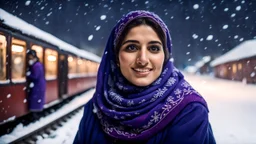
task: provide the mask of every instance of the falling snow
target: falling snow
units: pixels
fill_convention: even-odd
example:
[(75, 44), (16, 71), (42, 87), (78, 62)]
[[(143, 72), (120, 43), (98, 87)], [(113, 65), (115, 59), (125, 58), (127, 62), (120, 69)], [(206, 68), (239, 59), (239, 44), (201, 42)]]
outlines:
[(46, 15), (49, 16), (53, 13), (51, 12)]
[(200, 7), (198, 6), (200, 5), (197, 4), (193, 5), (194, 10), (195, 9), (198, 9)]
[(236, 15), (234, 12), (231, 16), (231, 17), (235, 17)]
[(226, 8), (224, 10), (225, 12), (229, 10), (230, 9)]
[(97, 32), (101, 27), (102, 26), (97, 26), (96, 29)]
[(194, 34), (191, 36), (195, 39), (199, 38), (198, 37), (198, 35)]
[(91, 41), (93, 39), (93, 35), (91, 35), (88, 37), (88, 41)]
[(223, 29), (227, 29), (228, 27), (227, 23), (226, 25), (223, 26)]
[(11, 96), (11, 94), (9, 94), (8, 93), (7, 98), (10, 98)]
[(240, 11), (241, 10), (241, 6), (237, 6), (236, 9), (236, 11)]
[(28, 6), (30, 5), (31, 1), (29, 0), (25, 2), (25, 5)]
[(30, 88), (33, 88), (34, 87), (34, 83), (32, 81), (29, 85)]
[(205, 39), (207, 40), (208, 40), (208, 41), (213, 39), (213, 35), (207, 35), (209, 36)]
[(106, 15), (101, 15), (100, 19), (103, 20), (107, 19), (106, 18)]
[(251, 77), (255, 77), (256, 73), (254, 72), (253, 71), (250, 75)]

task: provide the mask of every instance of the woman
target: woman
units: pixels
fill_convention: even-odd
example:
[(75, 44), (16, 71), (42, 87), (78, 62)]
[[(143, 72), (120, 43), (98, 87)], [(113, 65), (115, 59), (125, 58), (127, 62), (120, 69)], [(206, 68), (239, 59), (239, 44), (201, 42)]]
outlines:
[[(46, 82), (45, 78), (44, 73), (43, 65), (40, 63), (35, 50), (28, 50), (27, 53), (29, 67), (27, 73), (26, 72), (27, 77), (28, 87), (27, 89), (28, 93), (28, 108), (31, 112), (35, 112), (39, 112), (43, 110), (43, 108), (45, 101)], [(36, 114), (37, 113), (34, 113), (34, 116), (37, 117)]]
[(215, 143), (214, 137), (209, 122), (207, 105), (204, 99), (185, 81), (183, 76), (173, 65), (170, 59), (172, 45), (168, 29), (162, 20), (156, 15), (150, 12), (144, 11), (134, 11), (129, 13), (121, 19), (113, 29), (106, 46), (98, 72), (96, 91), (91, 101), (86, 104), (84, 108), (84, 115), (81, 121), (74, 143), (84, 143), (88, 144), (101, 143), (122, 143), (173, 144), (204, 144)]

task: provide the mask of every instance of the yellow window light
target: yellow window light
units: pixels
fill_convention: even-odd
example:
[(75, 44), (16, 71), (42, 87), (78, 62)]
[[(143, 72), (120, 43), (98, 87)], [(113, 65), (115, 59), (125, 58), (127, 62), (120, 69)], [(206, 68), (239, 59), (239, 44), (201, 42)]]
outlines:
[(12, 45), (12, 51), (15, 52), (23, 52), (24, 51), (24, 47), (22, 46), (16, 45)]
[(68, 58), (68, 62), (72, 62), (73, 61), (73, 57), (69, 56)]
[(50, 61), (56, 61), (56, 56), (52, 55), (50, 55), (46, 58)]

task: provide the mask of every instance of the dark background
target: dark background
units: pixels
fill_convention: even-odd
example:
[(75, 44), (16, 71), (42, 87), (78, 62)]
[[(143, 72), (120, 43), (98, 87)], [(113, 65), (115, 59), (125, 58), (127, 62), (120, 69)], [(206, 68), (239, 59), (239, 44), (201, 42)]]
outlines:
[[(211, 56), (215, 58), (227, 52), (245, 40), (256, 39), (256, 0), (168, 0), (0, 0), (0, 7), (10, 13), (45, 31), (50, 33), (63, 40), (77, 47), (94, 53), (100, 56), (103, 52), (106, 42), (111, 30), (118, 20), (125, 14), (132, 10), (147, 10), (152, 11), (159, 15), (165, 22), (169, 28), (173, 41), (173, 54), (175, 65), (181, 69), (188, 65), (192, 65), (204, 56)], [(88, 39), (90, 35), (94, 35), (91, 40)], [(102, 14), (107, 18), (101, 19)], [(213, 39), (206, 39), (210, 35)], [(199, 8), (195, 8), (196, 4), (198, 4)], [(227, 28), (223, 27), (227, 24)]]

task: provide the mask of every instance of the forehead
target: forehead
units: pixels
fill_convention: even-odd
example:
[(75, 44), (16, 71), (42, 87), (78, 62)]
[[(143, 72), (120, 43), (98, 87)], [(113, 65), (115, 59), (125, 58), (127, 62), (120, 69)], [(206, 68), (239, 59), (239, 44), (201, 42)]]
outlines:
[(125, 37), (124, 41), (125, 40), (132, 38), (136, 38), (137, 40), (142, 39), (149, 39), (160, 40), (160, 39), (157, 34), (155, 30), (151, 27), (147, 25), (141, 25), (134, 27), (130, 29)]

